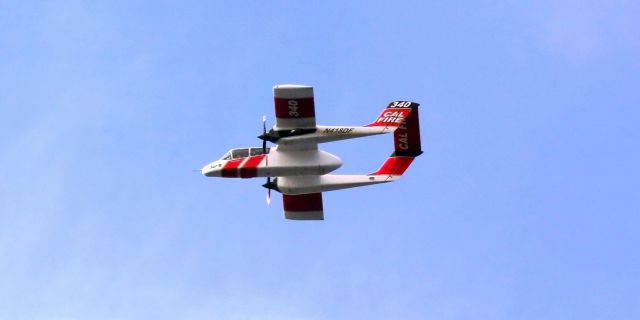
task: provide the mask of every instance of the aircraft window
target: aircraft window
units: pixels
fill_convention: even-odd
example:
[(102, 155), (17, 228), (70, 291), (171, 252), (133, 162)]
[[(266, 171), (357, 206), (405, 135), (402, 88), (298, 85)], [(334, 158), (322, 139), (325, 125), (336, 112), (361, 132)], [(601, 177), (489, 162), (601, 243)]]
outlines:
[(233, 159), (243, 158), (248, 156), (249, 154), (249, 149), (236, 149), (232, 150)]
[[(250, 151), (251, 156), (258, 155), (262, 155), (263, 153), (263, 152), (262, 148), (251, 148)], [(266, 153), (268, 154), (270, 150), (270, 148), (266, 148)]]
[(228, 152), (220, 159), (223, 160), (230, 160), (232, 156), (231, 153), (232, 152)]

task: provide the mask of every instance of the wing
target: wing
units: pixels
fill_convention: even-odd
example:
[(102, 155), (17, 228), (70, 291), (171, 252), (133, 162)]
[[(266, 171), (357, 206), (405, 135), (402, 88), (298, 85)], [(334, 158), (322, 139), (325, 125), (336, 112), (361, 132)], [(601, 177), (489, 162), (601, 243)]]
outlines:
[(286, 219), (297, 220), (324, 220), (323, 214), (322, 193), (310, 193), (312, 194), (290, 195), (283, 194), (283, 202), (285, 217)]
[(278, 85), (273, 88), (275, 104), (276, 124), (273, 130), (277, 131), (299, 129), (316, 129), (313, 87), (309, 86), (285, 84), (287, 85)]

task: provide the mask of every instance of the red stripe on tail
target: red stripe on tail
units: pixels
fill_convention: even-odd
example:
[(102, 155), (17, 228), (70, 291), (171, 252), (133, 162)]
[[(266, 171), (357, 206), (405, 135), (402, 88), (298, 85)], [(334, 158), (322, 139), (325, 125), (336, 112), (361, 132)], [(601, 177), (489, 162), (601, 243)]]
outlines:
[(395, 155), (410, 156), (416, 157), (422, 153), (421, 147), (419, 123), (419, 118), (418, 107), (412, 109), (412, 110), (399, 127), (394, 132), (394, 141)]
[(375, 172), (370, 175), (396, 175), (400, 176), (405, 172), (410, 165), (414, 159), (413, 157), (405, 157), (399, 156), (401, 157), (391, 157), (387, 159), (379, 169)]
[(386, 108), (378, 117), (375, 121), (367, 126), (371, 127), (386, 126), (393, 127), (397, 127), (401, 125), (404, 120), (410, 113), (413, 110), (409, 108)]

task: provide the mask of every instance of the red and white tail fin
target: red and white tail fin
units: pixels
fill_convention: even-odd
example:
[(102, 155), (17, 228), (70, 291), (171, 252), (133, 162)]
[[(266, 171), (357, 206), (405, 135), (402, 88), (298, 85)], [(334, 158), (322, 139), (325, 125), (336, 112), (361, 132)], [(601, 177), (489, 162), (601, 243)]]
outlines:
[(409, 117), (413, 110), (417, 108), (420, 104), (408, 101), (395, 101), (390, 103), (381, 113), (376, 119), (375, 121), (365, 126), (368, 127), (384, 127), (386, 133), (397, 129), (403, 122), (407, 117)]
[(386, 175), (390, 177), (397, 178), (405, 172), (412, 162), (414, 158), (422, 154), (420, 137), (419, 118), (418, 108), (419, 104), (411, 102), (398, 102), (404, 105), (408, 104), (410, 107), (410, 112), (405, 116), (397, 127), (394, 132), (394, 151), (378, 170), (370, 175)]

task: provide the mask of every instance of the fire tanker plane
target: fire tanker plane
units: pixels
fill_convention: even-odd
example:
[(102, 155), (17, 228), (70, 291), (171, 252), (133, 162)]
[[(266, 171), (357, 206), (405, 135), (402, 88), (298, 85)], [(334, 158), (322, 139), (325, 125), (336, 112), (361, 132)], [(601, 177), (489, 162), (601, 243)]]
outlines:
[[(422, 153), (420, 141), (418, 103), (407, 101), (392, 101), (373, 122), (364, 126), (316, 126), (313, 88), (309, 86), (288, 84), (274, 86), (276, 124), (267, 133), (263, 116), (263, 134), (258, 137), (263, 141), (262, 147), (231, 149), (219, 159), (204, 166), (201, 171), (206, 177), (246, 178), (267, 177), (267, 182), (262, 186), (268, 189), (267, 202), (269, 202), (271, 189), (282, 193), (285, 218), (295, 220), (324, 220), (322, 192), (396, 181), (405, 171), (416, 157)], [(362, 137), (393, 132), (394, 138), (394, 152), (390, 155), (377, 171), (366, 175), (333, 175), (329, 173), (340, 167), (342, 162), (339, 158), (329, 153), (318, 149), (319, 143)], [(267, 148), (267, 140), (278, 146)]]

